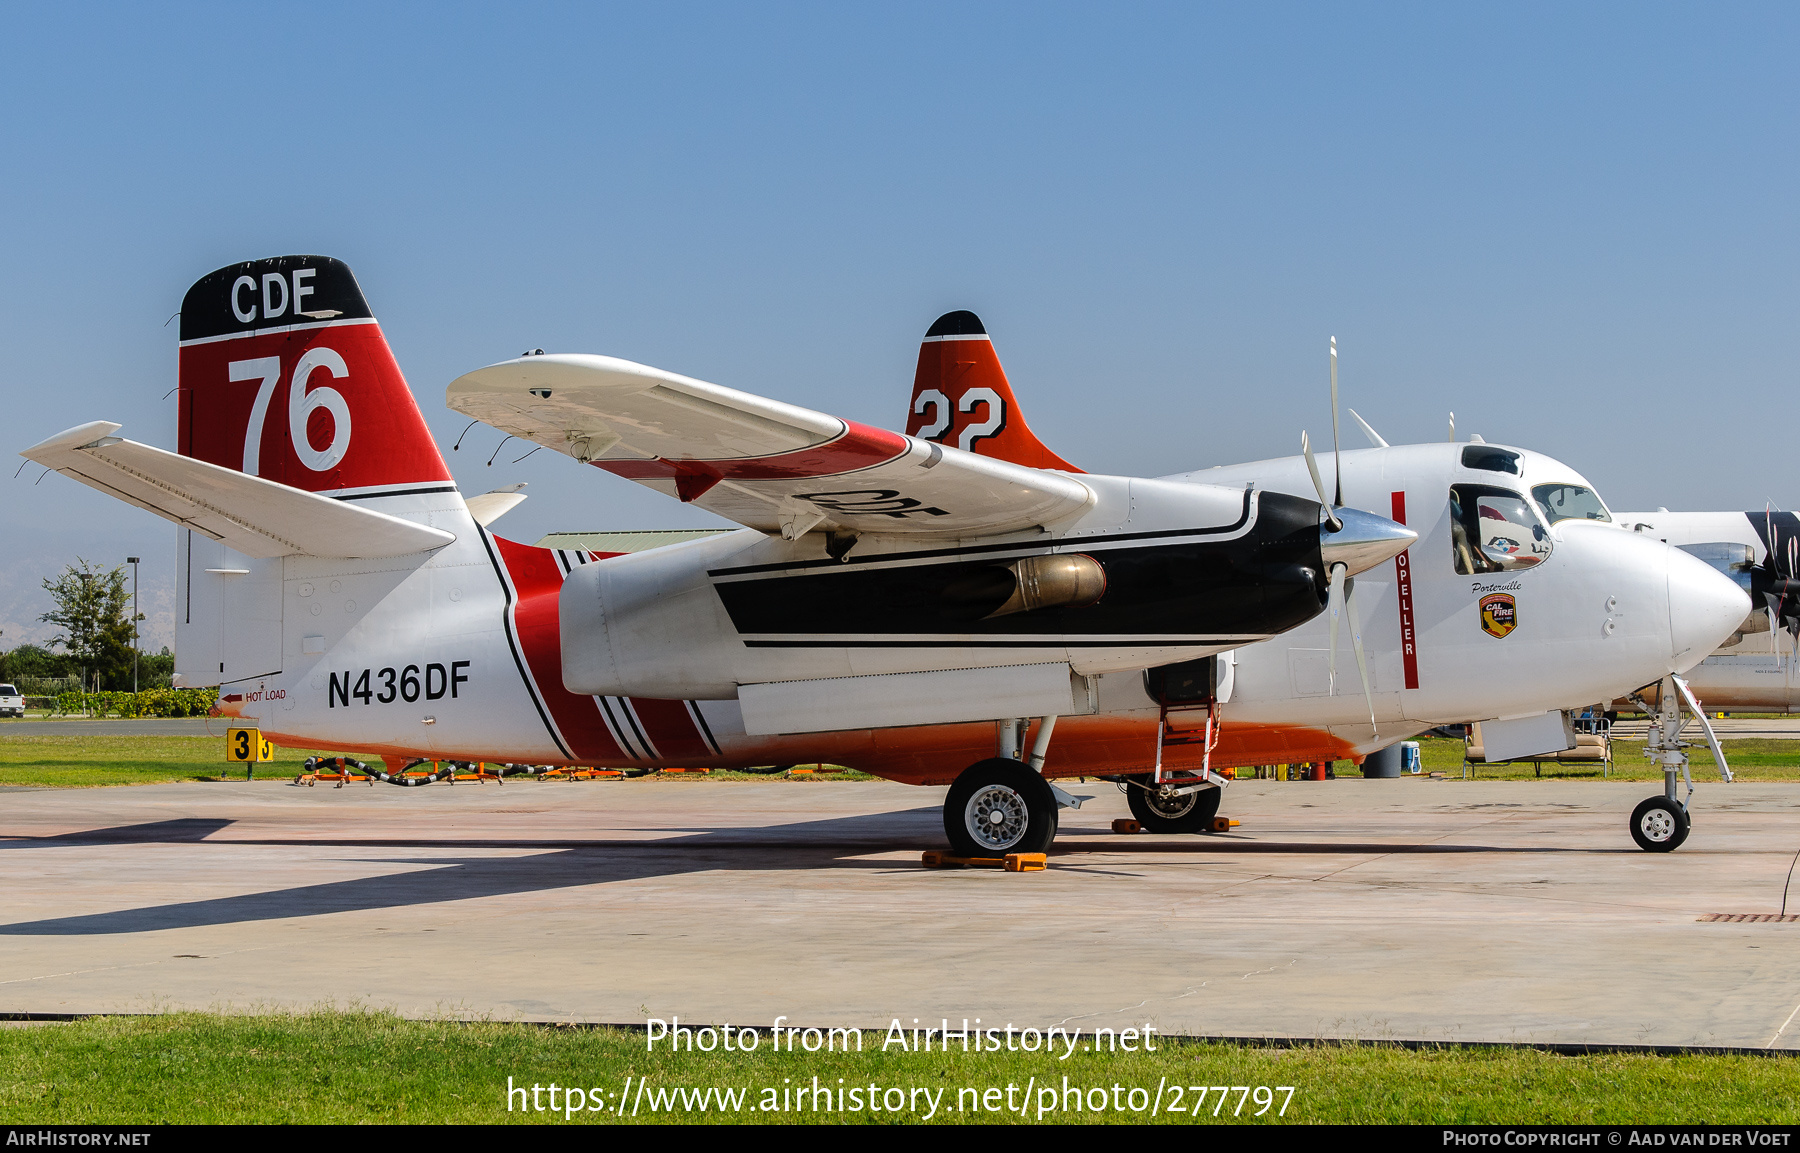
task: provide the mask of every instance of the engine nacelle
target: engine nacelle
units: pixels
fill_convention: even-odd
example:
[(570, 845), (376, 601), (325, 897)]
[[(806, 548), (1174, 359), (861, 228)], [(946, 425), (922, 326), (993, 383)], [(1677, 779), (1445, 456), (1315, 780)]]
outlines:
[[(848, 554), (819, 532), (793, 542), (748, 529), (576, 567), (561, 588), (559, 607), (564, 685), (580, 695), (732, 700), (743, 685), (940, 671), (1063, 664), (1080, 677), (1197, 659), (1278, 633), (1318, 614), (1324, 599), (1320, 508), (1312, 501), (1277, 493), (1121, 478), (1087, 477), (1099, 497), (1089, 515), (1060, 532), (1031, 531), (970, 541), (870, 534), (851, 541)], [(1354, 567), (1359, 570), (1386, 559), (1415, 538), (1406, 529), (1364, 516), (1384, 533)]]

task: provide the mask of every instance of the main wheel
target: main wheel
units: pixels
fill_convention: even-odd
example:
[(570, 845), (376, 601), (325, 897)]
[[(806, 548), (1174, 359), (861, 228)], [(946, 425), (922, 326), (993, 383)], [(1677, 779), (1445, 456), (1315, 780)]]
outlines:
[(960, 774), (951, 787), (943, 808), (944, 828), (954, 853), (961, 856), (988, 857), (1047, 851), (1059, 825), (1057, 804), (1048, 782), (1023, 764), (1006, 758), (995, 758), (975, 763)]
[(1127, 798), (1131, 812), (1145, 830), (1154, 833), (1198, 833), (1209, 827), (1220, 806), (1222, 790), (1216, 787), (1206, 788), (1194, 792), (1164, 796), (1144, 777), (1137, 780), (1146, 787), (1141, 788), (1134, 784), (1127, 784)]
[(1659, 795), (1644, 800), (1635, 808), (1631, 818), (1631, 834), (1641, 849), (1653, 852), (1669, 852), (1685, 841), (1691, 826), (1690, 817), (1682, 807), (1664, 796)]

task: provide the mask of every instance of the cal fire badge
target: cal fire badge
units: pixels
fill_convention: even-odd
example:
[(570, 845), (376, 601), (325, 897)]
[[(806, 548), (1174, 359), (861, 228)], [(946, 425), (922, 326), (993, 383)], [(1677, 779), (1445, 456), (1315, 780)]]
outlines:
[(1479, 601), (1481, 626), (1486, 633), (1497, 638), (1505, 638), (1517, 625), (1517, 611), (1515, 598), (1509, 593), (1496, 593), (1484, 597)]

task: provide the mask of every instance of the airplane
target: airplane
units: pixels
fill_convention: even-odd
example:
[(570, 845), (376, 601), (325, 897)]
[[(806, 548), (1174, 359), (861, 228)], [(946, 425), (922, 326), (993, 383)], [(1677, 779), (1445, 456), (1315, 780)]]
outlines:
[[(1622, 528), (1677, 547), (1701, 559), (1734, 581), (1749, 596), (1752, 607), (1734, 631), (1707, 658), (1684, 675), (1689, 687), (1706, 709), (1769, 712), (1800, 712), (1800, 671), (1796, 659), (1796, 638), (1800, 636), (1800, 515), (1770, 509), (1740, 512), (1609, 512), (1602, 507), (1595, 514)], [(1644, 702), (1654, 709), (1658, 699), (1654, 692), (1644, 694)], [(1633, 708), (1638, 703), (1622, 699), (1614, 703)]]
[[(959, 382), (928, 376), (931, 357), (958, 373), (975, 334), (933, 329), (921, 350), (920, 421), (905, 439), (608, 358), (527, 356), (462, 377), (447, 390), (453, 408), (752, 526), (631, 557), (529, 548), (486, 531), (517, 493), (460, 500), (369, 314), (346, 269), (316, 257), (221, 269), (211, 279), (239, 322), (184, 332), (182, 450), (214, 460), (207, 483), (255, 479), (309, 483), (458, 541), (384, 539), (366, 517), (301, 542), (294, 518), (226, 521), (222, 498), (183, 508), (129, 494), (188, 524), (178, 660), (187, 683), (223, 683), (222, 708), (287, 744), (331, 744), (404, 763), (413, 757), (542, 763), (743, 766), (824, 759), (911, 783), (947, 785), (945, 834), (964, 856), (1030, 850), (1053, 838), (1058, 806), (1080, 803), (1051, 782), (1074, 776), (1116, 776), (1145, 826), (1163, 832), (1209, 830), (1224, 780), (1211, 766), (1351, 758), (1445, 719), (1476, 719), (1489, 667), (1513, 676), (1506, 716), (1538, 723), (1558, 704), (1656, 680), (1694, 646), (1681, 639), (1698, 630), (1709, 648), (1730, 629), (1714, 622), (1723, 577), (1650, 541), (1550, 539), (1551, 555), (1525, 580), (1532, 598), (1516, 634), (1472, 641), (1471, 602), (1438, 591), (1446, 564), (1417, 565), (1413, 657), (1426, 683), (1402, 692), (1401, 720), (1388, 719), (1394, 652), (1376, 644), (1370, 693), (1333, 697), (1334, 645), (1295, 649), (1271, 665), (1249, 634), (1170, 635), (1161, 616), (1142, 634), (1094, 636), (1061, 669), (977, 663), (1021, 658), (968, 640), (1020, 643), (1006, 617), (1046, 620), (1086, 609), (1085, 566), (1049, 569), (1043, 539), (1071, 539), (1112, 573), (1129, 557), (1111, 537), (1170, 531), (1150, 524), (1184, 488), (1209, 498), (1219, 486), (1087, 476), (1044, 449), (1024, 424), (1002, 372)], [(1035, 500), (1049, 477), (1070, 480), (1124, 508), (1065, 527), (916, 544), (889, 526), (951, 517), (956, 488), (895, 488), (872, 445), (885, 438), (899, 461), (933, 473), (947, 461), (987, 482), (1023, 468)], [(1385, 521), (1253, 478), (1233, 478), (1234, 511), (1294, 508), (1311, 545), (1327, 512), (1371, 538), (1314, 564), (1305, 614), (1321, 633), (1320, 605), (1355, 612), (1352, 581), (1419, 538)], [(1371, 457), (1342, 453), (1339, 468), (1353, 497), (1368, 479), (1414, 496), (1415, 526), (1449, 560), (1449, 483), (1515, 483), (1433, 445), (1431, 472), (1393, 483)], [(1631, 606), (1605, 659), (1569, 662), (1575, 626), (1556, 606), (1598, 579)], [(56, 437), (25, 454), (96, 485), (121, 486), (109, 457), (156, 452), (109, 437), (116, 427)], [(903, 631), (924, 590), (955, 618), (953, 634)], [(302, 328), (267, 325), (303, 285), (315, 291)], [(860, 488), (817, 491), (806, 470), (849, 465)], [(381, 429), (380, 457), (348, 453), (350, 419)], [(1270, 606), (1267, 574), (1235, 589), (1253, 609)], [(704, 427), (705, 457), (666, 439)], [(319, 467), (284, 449), (298, 424)], [(958, 578), (940, 580), (946, 543), (965, 559)], [(341, 371), (316, 353), (324, 333), (348, 360)], [(323, 557), (383, 547), (393, 555), (376, 562)], [(1258, 686), (1278, 664), (1293, 681), (1284, 692)], [(1029, 461), (985, 456), (995, 445), (1038, 453)], [(190, 292), (196, 326), (220, 311)], [(1534, 694), (1541, 663), (1560, 664), (1551, 686)], [(247, 544), (287, 557), (276, 564), (237, 553)], [(1534, 456), (1532, 474), (1577, 475)], [(825, 443), (789, 449), (798, 430)], [(1385, 718), (1372, 725), (1356, 699)]]
[[(732, 534), (610, 559), (518, 545), (487, 530), (518, 493), (462, 498), (352, 273), (330, 257), (289, 256), (230, 265), (196, 281), (181, 306), (177, 452), (120, 439), (113, 421), (83, 423), (24, 451), (23, 456), (180, 525), (176, 672), (186, 686), (221, 686), (219, 714), (256, 722), (272, 741), (375, 753), (397, 766), (416, 758), (561, 764), (768, 764), (798, 741), (812, 757), (951, 784), (945, 831), (966, 856), (1043, 851), (1069, 798), (1039, 771), (1056, 718), (1099, 714), (1101, 676), (1204, 657), (1273, 635), (1321, 613), (1342, 582), (1404, 549), (1417, 535), (1386, 518), (1256, 489), (1071, 473), (1018, 465), (608, 357), (533, 354), (467, 375), (450, 387), (455, 408), (747, 526)], [(1019, 744), (994, 757), (994, 724), (1038, 717), (1030, 766)], [(958, 764), (971, 723), (989, 739)]]
[[(1438, 726), (1483, 722), (1486, 757), (1496, 761), (1574, 746), (1568, 708), (1646, 692), (1693, 669), (1745, 619), (1747, 582), (1659, 539), (1610, 532), (1603, 502), (1581, 474), (1542, 453), (1481, 441), (1391, 446), (1351, 409), (1372, 448), (1336, 453), (1335, 505), (1381, 511), (1420, 533), (1419, 543), (1350, 582), (1341, 609), (1215, 659), (1229, 665), (1209, 706), (1228, 705), (1229, 723), (1215, 724), (1210, 768), (1353, 759)], [(966, 310), (940, 317), (923, 345), (908, 413), (907, 432), (1020, 463), (1074, 469), (1031, 434), (980, 318)], [(1302, 456), (1215, 467), (1161, 478), (1325, 497), (1315, 462)], [(1633, 837), (1647, 851), (1668, 851), (1683, 842), (1692, 823), (1668, 775), (1663, 794), (1641, 804), (1630, 820)], [(1115, 713), (1178, 731), (1197, 727), (1196, 711), (1175, 709), (1152, 669), (1138, 695), (1113, 693)], [(1133, 809), (1147, 827), (1159, 827), (1152, 810), (1212, 817), (1219, 791), (1183, 794), (1133, 789)], [(1364, 691), (1340, 691), (1335, 665), (1339, 625), (1348, 624)], [(1654, 752), (1685, 773), (1677, 742), (1664, 749), (1653, 737)], [(1337, 423), (1337, 348), (1330, 346), (1333, 422)], [(1778, 529), (1784, 541), (1800, 541), (1800, 523), (1790, 516)], [(1357, 600), (1371, 616), (1357, 620)]]

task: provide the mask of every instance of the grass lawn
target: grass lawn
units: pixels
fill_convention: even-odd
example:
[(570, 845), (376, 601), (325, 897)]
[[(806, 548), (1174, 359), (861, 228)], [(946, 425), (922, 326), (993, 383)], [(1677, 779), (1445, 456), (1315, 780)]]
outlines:
[[(222, 721), (217, 736), (12, 735), (0, 727), (0, 785), (75, 787), (217, 780), (225, 763)], [(1734, 739), (1723, 743), (1734, 774), (1744, 781), (1800, 780), (1800, 740)], [(849, 770), (808, 774), (811, 765), (801, 765), (799, 775), (772, 775), (716, 770), (709, 773), (653, 774), (638, 783), (689, 783), (711, 780), (869, 781), (877, 778)], [(1641, 742), (1616, 741), (1612, 781), (1660, 781), (1661, 773), (1643, 760)], [(1461, 776), (1461, 741), (1427, 737), (1421, 741), (1424, 770)], [(257, 779), (292, 779), (308, 755), (336, 755), (337, 750), (276, 749), (274, 762), (256, 766)], [(1544, 779), (1600, 780), (1599, 766), (1545, 764), (1540, 769)], [(1535, 780), (1533, 765), (1479, 766), (1476, 780)], [(1706, 748), (1695, 748), (1691, 772), (1697, 782), (1717, 779), (1713, 758)], [(1339, 775), (1355, 775), (1355, 767), (1340, 761)], [(228, 767), (231, 777), (242, 779), (244, 765)]]
[[(225, 762), (224, 722), (215, 722), (219, 736), (12, 735), (0, 728), (0, 785), (75, 787), (166, 783), (180, 781), (217, 781), (222, 770), (241, 781), (246, 766)], [(276, 748), (274, 762), (255, 765), (255, 779), (293, 779), (309, 755), (337, 755), (337, 751)], [(723, 779), (783, 779), (783, 775), (770, 776), (745, 773), (715, 771), (707, 774), (695, 773), (658, 775), (639, 779), (673, 783)], [(851, 771), (797, 775), (794, 781), (871, 780), (876, 778)], [(599, 788), (615, 782), (581, 782)], [(548, 787), (558, 782), (541, 782)]]
[[(1043, 1053), (881, 1052), (882, 1030), (864, 1031), (862, 1053), (773, 1052), (766, 1034), (753, 1052), (646, 1052), (646, 1035), (634, 1031), (405, 1020), (382, 1014), (318, 1011), (308, 1013), (231, 1016), (187, 1013), (151, 1018), (101, 1018), (0, 1030), (0, 1124), (385, 1123), (922, 1122), (936, 1093), (936, 1121), (1172, 1123), (1793, 1123), (1800, 1118), (1800, 1068), (1792, 1056), (1605, 1054), (1563, 1056), (1532, 1049), (1406, 1050), (1376, 1046), (1326, 1045), (1279, 1049), (1159, 1040), (1157, 1053), (1083, 1052), (1084, 1034), (1067, 1060)], [(842, 1111), (796, 1108), (791, 1090), (816, 1078), (823, 1089), (846, 1089)], [(592, 1112), (548, 1110), (547, 1088), (578, 1085)], [(711, 1093), (701, 1105), (675, 1090), (743, 1090), (741, 1105)], [(533, 1107), (507, 1087), (543, 1086)]]
[[(228, 765), (224, 758), (224, 725), (218, 722), (218, 737), (176, 736), (116, 736), (96, 734), (60, 735), (12, 735), (0, 728), (0, 785), (90, 786), (165, 783), (174, 781), (217, 780), (222, 769), (241, 779), (244, 774), (244, 765)], [(313, 751), (276, 748), (274, 762), (256, 766), (258, 777), (293, 777)]]
[[(1735, 778), (1746, 781), (1800, 780), (1800, 740), (1743, 738), (1720, 741)], [(1661, 769), (1643, 759), (1643, 741), (1614, 740), (1614, 760), (1609, 779), (1631, 781), (1662, 781)], [(1463, 742), (1444, 738), (1421, 739), (1421, 758), (1425, 772), (1442, 771), (1453, 777), (1461, 777)], [(1545, 764), (1536, 767), (1544, 779), (1601, 780), (1601, 767), (1596, 764)], [(1471, 777), (1482, 780), (1536, 779), (1532, 764), (1484, 765), (1473, 768)], [(1711, 750), (1703, 746), (1688, 749), (1691, 760), (1690, 773), (1697, 783), (1719, 780)], [(1355, 770), (1339, 766), (1340, 774)]]

